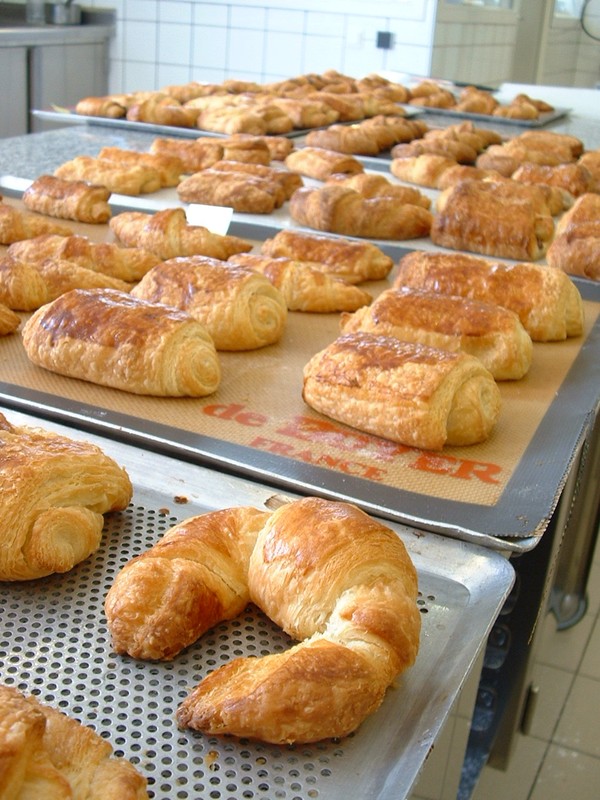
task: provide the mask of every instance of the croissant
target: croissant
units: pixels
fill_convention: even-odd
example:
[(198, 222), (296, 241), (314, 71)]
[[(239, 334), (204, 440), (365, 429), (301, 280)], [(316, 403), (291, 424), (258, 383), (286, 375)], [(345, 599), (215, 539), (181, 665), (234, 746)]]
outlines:
[(266, 135), (268, 126), (266, 122), (261, 115), (243, 107), (239, 108), (229, 107), (211, 107), (200, 109), (195, 125), (201, 130), (225, 134), (246, 133), (257, 135)]
[(23, 194), (22, 201), (29, 210), (38, 212), (49, 216), (73, 220), (86, 223), (99, 224), (107, 222), (112, 213), (108, 201), (111, 193), (105, 186), (93, 185), (84, 181), (74, 180), (64, 180), (51, 175), (42, 175), (32, 182)]
[(0, 202), (0, 244), (7, 245), (44, 234), (50, 233), (62, 236), (68, 236), (72, 234), (72, 230), (67, 226), (56, 223), (34, 213), (26, 212), (6, 203)]
[(73, 289), (109, 288), (127, 292), (131, 289), (131, 285), (117, 279), (67, 261), (49, 259), (34, 265), (18, 261), (8, 256), (0, 259), (0, 300), (12, 309), (23, 311), (32, 311)]
[(341, 328), (344, 333), (364, 331), (452, 351), (462, 351), (477, 357), (497, 380), (513, 380), (522, 378), (528, 371), (531, 364), (533, 351), (532, 341), (516, 313), (495, 304), (485, 303), (458, 296), (450, 296), (439, 293), (403, 287), (387, 290), (380, 294), (371, 306), (364, 306), (354, 313), (342, 315)]
[(358, 173), (349, 177), (334, 175), (329, 178), (327, 182), (334, 182), (344, 187), (353, 189), (366, 198), (380, 197), (385, 196), (394, 198), (400, 204), (407, 204), (418, 205), (429, 210), (432, 201), (416, 188), (392, 183), (383, 174), (365, 173)]
[(123, 149), (118, 147), (104, 146), (98, 154), (98, 158), (108, 160), (125, 167), (138, 164), (149, 167), (157, 171), (160, 177), (162, 187), (172, 187), (177, 186), (184, 171), (184, 166), (182, 160), (176, 156), (156, 153), (149, 153)]
[(595, 280), (600, 280), (600, 194), (588, 193), (580, 196), (569, 211), (559, 220), (556, 229), (556, 235), (547, 252), (547, 261), (550, 266), (558, 268), (567, 273)]
[(577, 159), (584, 153), (584, 143), (580, 138), (569, 134), (546, 130), (528, 130), (522, 132), (517, 139), (539, 150), (558, 150), (566, 156), (565, 161), (571, 161)]
[(180, 201), (228, 207), (239, 213), (269, 214), (284, 204), (285, 196), (280, 184), (264, 176), (252, 175), (231, 171), (221, 171), (213, 167), (193, 174), (182, 180), (177, 189)]
[(427, 125), (420, 119), (407, 119), (402, 117), (378, 114), (359, 123), (359, 127), (373, 139), (377, 144), (379, 152), (386, 150), (401, 142), (408, 142), (421, 137), (429, 130)]
[(135, 103), (128, 108), (126, 116), (129, 121), (140, 122), (169, 126), (192, 128), (196, 125), (197, 115), (193, 109), (181, 105), (173, 98), (157, 93)]
[(352, 174), (364, 171), (364, 167), (354, 156), (319, 147), (302, 147), (291, 152), (285, 159), (285, 165), (290, 170), (305, 176), (319, 180), (325, 180), (333, 174)]
[(223, 509), (188, 519), (170, 530), (155, 546), (124, 566), (106, 596), (105, 611), (115, 650), (139, 658), (172, 658), (221, 620), (235, 618), (251, 600), (299, 643), (284, 652), (259, 658), (237, 658), (207, 675), (183, 702), (176, 713), (178, 723), (211, 734), (232, 734), (275, 743), (310, 742), (350, 734), (379, 706), (395, 678), (414, 663), (419, 646), (420, 618), (416, 605), (417, 575), (409, 554), (396, 533), (353, 505), (309, 497), (288, 503), (272, 513), (245, 507)]
[(124, 212), (113, 217), (109, 223), (110, 228), (120, 241), (127, 246), (137, 246), (149, 250), (162, 260), (178, 256), (197, 255), (204, 255), (224, 260), (235, 253), (248, 251), (252, 249), (251, 243), (235, 236), (216, 234), (202, 226), (188, 225), (184, 208), (173, 208), (150, 214), (139, 212)]
[(287, 318), (287, 307), (283, 296), (267, 277), (249, 268), (202, 256), (174, 258), (161, 263), (148, 272), (131, 292), (133, 296), (154, 303), (159, 303), (186, 311), (205, 326), (214, 341), (217, 350), (252, 350), (274, 343), (280, 339), (284, 331)]
[(0, 685), (0, 751), (3, 757), (2, 796), (3, 800), (24, 800), (28, 798), (63, 799), (84, 797), (88, 800), (148, 800), (146, 780), (129, 761), (114, 756), (111, 744), (90, 728), (52, 707), (40, 702), (32, 695), (26, 697), (13, 686)]
[(127, 283), (136, 282), (152, 267), (161, 260), (150, 251), (135, 247), (124, 247), (108, 242), (93, 242), (81, 235), (60, 236), (47, 234), (12, 244), (8, 249), (8, 255), (13, 259), (34, 265), (40, 264), (49, 259), (67, 261)]
[(581, 295), (572, 281), (560, 270), (530, 263), (511, 264), (495, 262), (465, 254), (428, 253), (414, 251), (401, 258), (393, 285), (397, 288), (407, 287), (470, 298), (485, 302), (498, 304), (515, 312), (533, 341), (553, 341), (581, 335), (583, 331), (583, 307)]
[(160, 396), (206, 396), (216, 391), (220, 382), (220, 367), (213, 341), (203, 325), (184, 312), (157, 304), (152, 304), (119, 291), (106, 290), (74, 290), (43, 306), (30, 317), (23, 329), (23, 342), (28, 358), (35, 364), (56, 373), (137, 394)]
[(380, 149), (376, 141), (359, 125), (351, 126), (335, 124), (321, 130), (310, 131), (305, 138), (305, 142), (308, 147), (316, 147), (340, 153), (376, 156), (380, 153)]
[(439, 451), (446, 445), (464, 446), (482, 442), (488, 438), (497, 420), (500, 409), (500, 393), (492, 375), (477, 358), (463, 352), (452, 352), (387, 336), (360, 331), (343, 334), (309, 360), (304, 369), (303, 398), (307, 404), (320, 413), (359, 430), (409, 446)]
[(304, 187), (296, 191), (290, 200), (289, 211), (291, 218), (301, 225), (318, 230), (359, 237), (402, 240), (420, 238), (428, 235), (432, 224), (432, 214), (425, 208), (407, 203), (403, 204), (393, 197), (385, 196), (366, 198), (356, 191), (338, 184), (328, 184), (320, 188)]
[(544, 255), (554, 234), (553, 218), (546, 213), (539, 214), (531, 202), (513, 198), (505, 199), (495, 191), (495, 185), (484, 181), (463, 181), (442, 192), (438, 200), (438, 212), (434, 215), (430, 236), (435, 245), (448, 248), (518, 260), (536, 260)]
[(372, 243), (284, 229), (280, 231), (273, 237), (264, 241), (261, 246), (262, 255), (281, 256), (303, 261), (309, 261), (325, 264), (329, 273), (352, 284), (383, 279), (389, 274), (394, 264), (393, 259)]
[(289, 310), (320, 313), (330, 313), (344, 311), (353, 311), (371, 302), (371, 295), (359, 288), (334, 277), (326, 272), (326, 265), (313, 262), (301, 261), (283, 257), (273, 257), (251, 253), (232, 255), (228, 262), (247, 267), (262, 273), (281, 293)]
[(65, 162), (55, 169), (54, 176), (69, 180), (82, 180), (105, 186), (111, 192), (134, 196), (154, 192), (161, 188), (161, 178), (156, 169), (139, 164), (125, 167), (109, 160), (85, 156), (77, 156), (71, 160)]
[(390, 172), (400, 180), (430, 188), (436, 188), (444, 172), (456, 166), (458, 162), (454, 159), (449, 157), (432, 153), (428, 153), (406, 158), (394, 158), (390, 163)]
[(295, 129), (305, 129), (326, 126), (333, 124), (339, 119), (339, 112), (323, 102), (308, 98), (293, 98), (277, 97), (272, 101), (289, 116)]
[[(2, 301), (0, 301), (0, 336), (5, 336), (15, 331), (19, 326), (21, 321), (19, 316), (7, 305)], [(0, 290), (0, 296), (2, 293)]]
[(126, 471), (96, 446), (88, 442), (75, 440), (41, 429), (13, 425), (0, 413), (0, 441), (3, 465), (0, 474), (0, 502), (4, 524), (0, 549), (0, 581), (32, 580), (54, 573), (66, 572), (95, 552), (100, 544), (104, 522), (103, 514), (125, 509), (132, 498), (132, 486)]
[(75, 113), (81, 115), (116, 119), (125, 117), (126, 111), (126, 106), (119, 102), (111, 96), (101, 96), (97, 97), (91, 96), (79, 100), (76, 104), (75, 109)]

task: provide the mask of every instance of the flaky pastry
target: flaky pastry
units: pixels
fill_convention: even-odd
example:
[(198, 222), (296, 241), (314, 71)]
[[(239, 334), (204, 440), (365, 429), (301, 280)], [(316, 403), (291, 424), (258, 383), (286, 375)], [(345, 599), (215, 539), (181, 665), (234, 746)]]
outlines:
[(99, 224), (107, 222), (112, 213), (109, 205), (110, 191), (104, 186), (91, 184), (85, 181), (64, 179), (51, 175), (46, 174), (36, 178), (24, 192), (22, 198), (24, 205), (30, 210), (53, 217), (68, 219), (86, 223)]

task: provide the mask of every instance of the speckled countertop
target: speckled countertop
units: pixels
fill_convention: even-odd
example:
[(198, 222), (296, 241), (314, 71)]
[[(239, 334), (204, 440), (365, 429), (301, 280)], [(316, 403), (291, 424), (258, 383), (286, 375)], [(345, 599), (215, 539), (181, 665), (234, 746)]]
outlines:
[[(22, 178), (33, 179), (44, 173), (53, 172), (56, 167), (77, 155), (96, 155), (103, 146), (114, 146), (127, 149), (148, 150), (157, 133), (134, 131), (95, 124), (91, 125), (78, 123), (54, 130), (14, 137), (0, 139), (0, 175), (11, 175)], [(571, 134), (580, 137), (588, 150), (600, 148), (600, 121), (576, 115), (571, 115), (541, 129)], [(508, 136), (516, 136), (525, 129), (521, 127), (497, 124), (493, 121), (489, 126)], [(431, 114), (425, 118), (430, 126), (448, 126), (457, 120)]]

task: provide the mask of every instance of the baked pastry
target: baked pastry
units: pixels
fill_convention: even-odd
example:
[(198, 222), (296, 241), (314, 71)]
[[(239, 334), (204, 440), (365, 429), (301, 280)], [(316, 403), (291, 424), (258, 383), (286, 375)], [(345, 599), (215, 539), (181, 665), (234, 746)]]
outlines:
[(437, 246), (518, 260), (537, 260), (544, 256), (554, 233), (554, 221), (547, 213), (540, 214), (529, 200), (510, 198), (506, 199), (495, 192), (495, 184), (482, 181), (463, 181), (442, 192), (437, 202), (437, 210), (431, 226), (431, 239)]
[(69, 180), (81, 180), (104, 186), (112, 192), (132, 196), (155, 192), (161, 188), (161, 178), (156, 169), (141, 164), (124, 166), (106, 159), (95, 158), (90, 156), (77, 156), (71, 160), (65, 162), (55, 169), (54, 176)]
[(85, 441), (78, 441), (41, 429), (13, 425), (0, 413), (0, 448), (2, 459), (0, 504), (5, 522), (0, 550), (0, 581), (32, 580), (54, 573), (66, 572), (95, 552), (100, 543), (104, 523), (103, 514), (127, 508), (132, 496), (132, 486), (126, 471), (97, 446)]
[(558, 187), (542, 184), (524, 183), (514, 178), (508, 178), (487, 176), (482, 179), (493, 188), (491, 189), (496, 197), (506, 200), (523, 200), (531, 203), (537, 214), (557, 216), (572, 205), (573, 199), (569, 193)]
[[(236, 107), (231, 105), (218, 106), (200, 108), (197, 116), (196, 125), (200, 130), (224, 134), (247, 133), (258, 135), (267, 135), (268, 127), (264, 117), (249, 107)], [(187, 109), (193, 106), (194, 100), (185, 105)]]
[(137, 246), (150, 251), (163, 260), (169, 259), (177, 256), (204, 255), (223, 260), (238, 252), (246, 252), (252, 249), (252, 243), (235, 236), (216, 234), (203, 226), (189, 225), (183, 208), (172, 208), (149, 214), (142, 212), (124, 212), (113, 217), (108, 224), (120, 242), (131, 247)]
[(359, 192), (364, 198), (383, 197), (392, 197), (400, 204), (408, 204), (417, 205), (429, 209), (431, 205), (431, 200), (416, 188), (392, 183), (384, 174), (366, 173), (358, 173), (348, 177), (344, 175), (332, 175), (328, 181)]
[(265, 176), (244, 174), (238, 171), (219, 170), (212, 167), (183, 178), (177, 189), (178, 197), (184, 202), (196, 203), (228, 207), (239, 213), (270, 214), (277, 208), (281, 207), (286, 200), (281, 184)]
[(2, 301), (0, 301), (0, 336), (4, 336), (14, 332), (19, 326), (21, 321), (19, 315), (14, 312), (11, 308)]
[(266, 255), (287, 257), (303, 261), (317, 262), (326, 265), (326, 271), (352, 284), (383, 279), (389, 274), (394, 264), (393, 259), (372, 243), (284, 229), (273, 237), (264, 241), (261, 246), (261, 252)]
[(329, 313), (345, 311), (353, 311), (371, 302), (372, 298), (370, 294), (356, 286), (334, 277), (326, 272), (326, 265), (282, 257), (274, 257), (251, 253), (243, 253), (229, 257), (228, 262), (250, 268), (263, 274), (281, 293), (286, 303), (288, 310), (321, 313)]
[(583, 307), (581, 295), (571, 280), (559, 270), (531, 263), (518, 263), (514, 264), (495, 262), (465, 254), (451, 254), (413, 251), (400, 259), (393, 284), (395, 288), (409, 287), (469, 298), (500, 305), (516, 312), (533, 341), (553, 341), (581, 335), (583, 331)]
[(299, 224), (313, 229), (351, 236), (379, 239), (407, 240), (428, 236), (432, 223), (432, 213), (422, 206), (399, 202), (395, 197), (385, 195), (367, 198), (353, 189), (334, 183), (329, 183), (319, 188), (302, 187), (295, 192), (289, 203), (289, 215)]
[(325, 180), (333, 174), (353, 174), (365, 171), (363, 165), (354, 156), (318, 147), (303, 147), (294, 150), (286, 157), (285, 162), (286, 167), (293, 172), (319, 180)]
[(83, 98), (78, 101), (75, 106), (75, 113), (81, 115), (117, 119), (125, 117), (126, 111), (126, 106), (110, 95), (106, 96), (92, 96)]
[(184, 173), (193, 173), (209, 167), (224, 157), (224, 147), (222, 142), (213, 139), (209, 140), (202, 137), (194, 140), (163, 138), (154, 138), (150, 146), (150, 153), (162, 156), (177, 158), (182, 164)]
[(13, 686), (0, 685), (0, 751), (2, 755), (2, 797), (6, 800), (26, 800), (33, 797), (59, 800), (84, 797), (88, 800), (148, 800), (147, 781), (128, 760), (114, 756), (111, 744), (93, 730), (58, 710), (37, 700), (33, 695), (25, 696)]
[(104, 186), (90, 184), (86, 181), (72, 180), (66, 180), (47, 174), (36, 178), (25, 191), (22, 196), (22, 201), (28, 209), (48, 216), (73, 220), (86, 223), (99, 224), (107, 222), (112, 213), (109, 205), (110, 191)]
[(416, 139), (408, 143), (395, 144), (390, 153), (393, 159), (411, 158), (426, 154), (433, 154), (453, 159), (460, 164), (474, 164), (477, 158), (478, 152), (471, 144), (448, 137), (435, 136)]
[(491, 374), (476, 357), (462, 352), (451, 352), (412, 342), (401, 341), (393, 337), (359, 331), (343, 334), (309, 360), (304, 369), (303, 398), (307, 404), (320, 413), (356, 429), (406, 445), (424, 449), (439, 450), (446, 445), (462, 446), (482, 442), (488, 438), (497, 420), (500, 409), (500, 392)]
[(436, 182), (436, 188), (442, 191), (450, 187), (463, 180), (499, 180), (503, 178), (501, 174), (493, 170), (488, 170), (472, 165), (465, 165), (457, 164), (443, 171)]
[(47, 234), (12, 244), (8, 249), (8, 255), (16, 260), (36, 265), (48, 260), (70, 261), (80, 266), (129, 283), (137, 281), (152, 267), (161, 260), (148, 250), (136, 247), (122, 247), (112, 242), (94, 242), (81, 235), (60, 236)]
[(98, 154), (98, 158), (109, 160), (126, 167), (139, 164), (150, 167), (158, 172), (163, 187), (172, 187), (177, 186), (184, 171), (184, 166), (182, 160), (176, 156), (172, 155), (134, 151), (113, 146), (104, 146)]
[(195, 127), (198, 115), (194, 110), (182, 105), (174, 98), (160, 92), (156, 92), (147, 97), (141, 99), (128, 107), (126, 114), (127, 121), (142, 122), (161, 125), (188, 128)]
[(363, 331), (427, 345), (454, 352), (462, 351), (477, 357), (491, 373), (495, 380), (518, 380), (527, 373), (531, 365), (533, 350), (531, 338), (514, 312), (500, 306), (457, 296), (444, 295), (436, 292), (403, 287), (386, 290), (378, 296), (371, 306), (364, 306), (352, 314), (342, 314), (341, 329), (344, 333)]
[(131, 292), (133, 296), (154, 303), (159, 303), (185, 311), (204, 325), (213, 339), (216, 349), (240, 351), (256, 349), (277, 342), (284, 333), (287, 317), (287, 306), (282, 295), (268, 278), (250, 268), (202, 256), (172, 258), (163, 262), (148, 272)]
[(67, 226), (51, 221), (40, 215), (21, 210), (0, 200), (0, 244), (7, 245), (44, 234), (50, 233), (62, 236), (68, 236), (72, 234), (72, 230)]
[(530, 163), (525, 163), (514, 172), (512, 177), (516, 180), (526, 183), (539, 183), (561, 188), (566, 191), (575, 198), (589, 192), (595, 192), (600, 188), (587, 168), (580, 163), (566, 164), (559, 164), (555, 166), (549, 166)]
[(170, 530), (156, 545), (123, 567), (106, 597), (105, 611), (115, 650), (139, 658), (171, 658), (220, 621), (237, 617), (251, 600), (291, 637), (300, 643), (282, 652), (258, 658), (237, 658), (210, 673), (181, 704), (177, 712), (178, 723), (211, 734), (231, 734), (275, 743), (310, 742), (350, 734), (380, 705), (393, 680), (414, 663), (419, 645), (421, 619), (417, 607), (417, 574), (406, 548), (396, 533), (355, 506), (309, 496), (286, 504), (271, 513), (247, 507), (221, 509), (188, 519)]
[(558, 268), (567, 273), (595, 280), (600, 280), (600, 194), (588, 193), (580, 196), (569, 211), (567, 211), (557, 224), (555, 237), (547, 251), (547, 261), (550, 266)]
[(528, 146), (537, 150), (543, 150), (559, 154), (566, 162), (575, 160), (581, 156), (584, 152), (584, 143), (580, 138), (569, 134), (546, 130), (526, 130), (519, 134), (517, 139)]
[(590, 173), (598, 186), (600, 186), (600, 150), (596, 150), (592, 151), (588, 151), (582, 154), (578, 159), (578, 163), (586, 168)]
[(429, 188), (436, 188), (444, 172), (456, 166), (458, 162), (453, 158), (433, 153), (428, 153), (406, 158), (394, 158), (390, 163), (390, 171), (394, 176), (403, 181)]
[(374, 156), (379, 154), (380, 148), (376, 140), (365, 130), (359, 125), (350, 125), (335, 124), (323, 129), (311, 131), (307, 134), (305, 140), (306, 146), (321, 148), (339, 153)]
[(296, 190), (303, 185), (303, 180), (301, 176), (284, 169), (275, 168), (265, 165), (247, 162), (223, 159), (215, 163), (210, 169), (213, 171), (237, 173), (242, 176), (255, 177), (259, 177), (267, 180), (281, 189), (283, 193), (283, 199), (288, 200)]
[(140, 395), (201, 397), (212, 394), (219, 387), (221, 372), (214, 343), (203, 325), (186, 313), (158, 304), (151, 304), (121, 291), (101, 290), (74, 290), (43, 306), (30, 317), (23, 329), (23, 342), (28, 358), (35, 364), (56, 373)]
[(0, 301), (12, 309), (22, 311), (32, 311), (73, 289), (110, 288), (128, 293), (132, 285), (120, 280), (86, 268), (72, 262), (54, 259), (48, 259), (34, 265), (7, 257), (0, 258)]

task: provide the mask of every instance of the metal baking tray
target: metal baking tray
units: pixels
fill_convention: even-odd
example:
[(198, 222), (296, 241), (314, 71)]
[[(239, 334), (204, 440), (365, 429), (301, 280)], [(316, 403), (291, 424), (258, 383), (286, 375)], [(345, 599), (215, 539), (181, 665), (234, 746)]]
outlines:
[(426, 114), (432, 114), (448, 117), (453, 117), (460, 120), (482, 121), (523, 128), (537, 128), (546, 126), (566, 116), (570, 113), (570, 109), (566, 108), (556, 108), (550, 112), (542, 112), (537, 119), (516, 119), (505, 117), (494, 116), (493, 114), (485, 114), (462, 111), (451, 108), (442, 108), (419, 106)]
[[(203, 136), (227, 138), (230, 134), (208, 131), (196, 128), (188, 128), (133, 121), (125, 119), (115, 119), (82, 115), (76, 113), (70, 109), (61, 110), (33, 109), (32, 114), (39, 119), (67, 124), (80, 124), (132, 131), (144, 132), (164, 136), (196, 139)], [(312, 130), (319, 130), (329, 127), (329, 125), (306, 129), (295, 129), (284, 134), (288, 138), (303, 137)], [(413, 118), (422, 114), (422, 109), (401, 105), (405, 118)], [(339, 124), (353, 124), (353, 121)]]
[(451, 708), (513, 584), (514, 571), (509, 561), (494, 551), (390, 523), (406, 545), (418, 571), (422, 620), (421, 646), (416, 664), (390, 689), (381, 707), (352, 736), (309, 745), (281, 747), (233, 737), (215, 737), (177, 728), (173, 713), (191, 688), (211, 669), (238, 655), (260, 655), (288, 648), (289, 638), (252, 605), (237, 619), (217, 626), (172, 662), (150, 664), (113, 653), (103, 611), (104, 596), (124, 562), (148, 548), (176, 522), (203, 512), (239, 504), (270, 508), (281, 499), (268, 487), (51, 423), (14, 411), (2, 409), (10, 422), (54, 430), (69, 436), (95, 442), (127, 469), (135, 490), (128, 510), (107, 516), (100, 550), (68, 573), (21, 583), (0, 583), (0, 679), (90, 726), (111, 743), (116, 753), (130, 759), (147, 778), (153, 800), (268, 798), (335, 800), (357, 797), (373, 800), (401, 800), (409, 794)]

